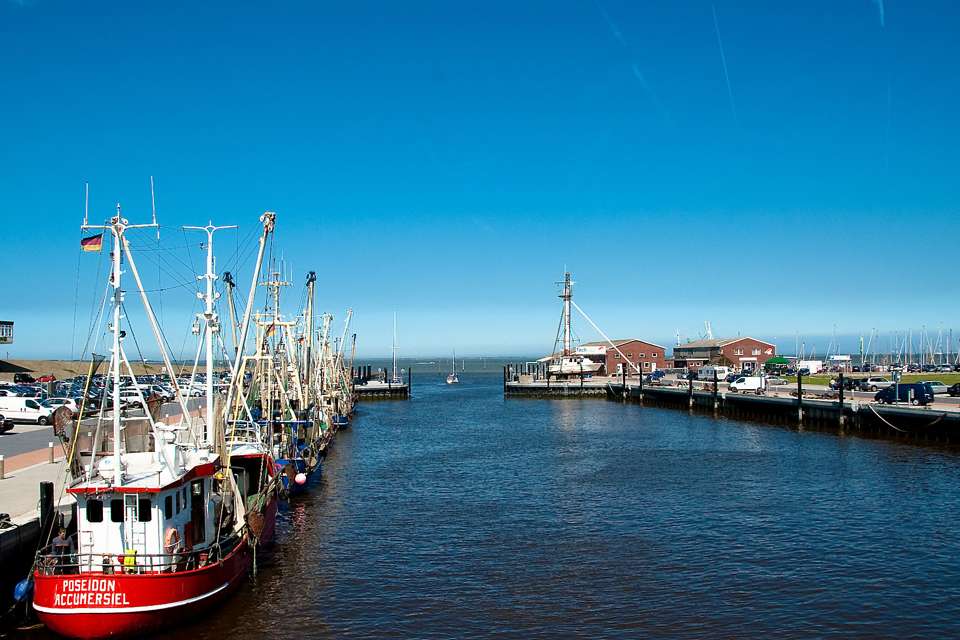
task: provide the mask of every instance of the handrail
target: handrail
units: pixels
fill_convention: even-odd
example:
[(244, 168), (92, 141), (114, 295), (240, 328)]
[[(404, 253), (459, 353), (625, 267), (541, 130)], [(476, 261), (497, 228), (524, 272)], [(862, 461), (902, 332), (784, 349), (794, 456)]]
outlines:
[[(189, 551), (175, 550), (169, 553), (155, 554), (143, 554), (136, 552), (132, 554), (96, 553), (53, 553), (51, 544), (37, 552), (36, 569), (40, 575), (66, 575), (84, 573), (98, 573), (104, 575), (142, 575), (190, 571), (220, 562), (225, 555), (229, 555), (242, 541), (239, 536), (233, 536), (208, 547)], [(224, 547), (228, 548), (224, 554)]]

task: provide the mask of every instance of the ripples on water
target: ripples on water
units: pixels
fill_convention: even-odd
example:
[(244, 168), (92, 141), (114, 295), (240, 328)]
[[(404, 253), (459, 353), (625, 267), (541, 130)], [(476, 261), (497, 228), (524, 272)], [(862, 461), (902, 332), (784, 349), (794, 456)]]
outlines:
[(500, 375), (464, 374), (460, 386), (447, 387), (439, 376), (420, 377), (412, 401), (361, 404), (352, 430), (340, 434), (316, 488), (284, 511), (278, 544), (256, 579), (205, 620), (180, 632), (193, 638), (330, 637), (681, 637), (960, 636), (960, 541), (955, 530), (960, 502), (960, 458), (953, 452), (766, 426), (596, 400), (503, 400)]

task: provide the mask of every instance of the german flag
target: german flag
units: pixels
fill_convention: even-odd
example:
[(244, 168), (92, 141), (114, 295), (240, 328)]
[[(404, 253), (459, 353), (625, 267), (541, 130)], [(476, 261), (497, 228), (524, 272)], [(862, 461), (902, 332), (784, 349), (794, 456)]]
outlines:
[(89, 252), (99, 252), (102, 250), (103, 242), (103, 233), (101, 233), (96, 235), (84, 238), (82, 238), (80, 244), (82, 251)]

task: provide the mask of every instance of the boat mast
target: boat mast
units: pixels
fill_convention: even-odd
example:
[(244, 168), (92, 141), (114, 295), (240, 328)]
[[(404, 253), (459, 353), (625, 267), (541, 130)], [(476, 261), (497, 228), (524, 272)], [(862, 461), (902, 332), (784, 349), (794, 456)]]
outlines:
[(303, 377), (309, 393), (311, 387), (310, 383), (311, 379), (311, 370), (313, 354), (314, 312), (314, 303), (316, 274), (314, 271), (310, 271), (307, 276), (307, 305), (305, 315), (305, 329), (306, 333), (305, 342), (304, 364)]
[(89, 225), (86, 211), (82, 230), (95, 229), (110, 230), (112, 239), (112, 269), (110, 284), (113, 289), (112, 330), (113, 335), (112, 346), (112, 365), (111, 369), (113, 401), (112, 417), (113, 435), (113, 457), (114, 473), (113, 484), (122, 486), (124, 479), (121, 463), (121, 444), (122, 417), (119, 409), (121, 384), (121, 361), (125, 359), (122, 350), (121, 341), (126, 334), (121, 328), (123, 300), (124, 294), (121, 283), (121, 258), (124, 247), (124, 233), (127, 229), (155, 227), (157, 223), (136, 225), (132, 225), (122, 217), (120, 203), (116, 204), (116, 214), (107, 225)]
[(568, 271), (564, 273), (563, 291), (559, 297), (563, 300), (563, 356), (568, 356), (571, 351), (571, 312), (572, 286), (571, 275)]
[(397, 380), (397, 315), (395, 311), (393, 317), (393, 345), (392, 380)]
[(234, 292), (236, 283), (231, 272), (228, 271), (223, 273), (223, 281), (227, 288), (227, 298), (229, 307), (231, 332), (234, 348), (234, 354), (235, 356), (239, 348), (238, 342), (237, 329), (238, 322), (236, 312), (234, 297)]
[(242, 392), (243, 384), (243, 371), (241, 367), (243, 363), (243, 351), (247, 338), (252, 310), (265, 249), (267, 239), (275, 227), (276, 213), (267, 211), (259, 218), (263, 228), (258, 244), (258, 252), (254, 267), (243, 317), (240, 327), (240, 335), (233, 371), (234, 377), (229, 388), (226, 406), (228, 412), (233, 411), (233, 401), (238, 392)]
[(112, 410), (113, 432), (113, 449), (114, 485), (122, 486), (124, 478), (121, 463), (121, 413), (120, 409), (121, 369), (120, 365), (121, 357), (120, 349), (121, 333), (120, 325), (121, 321), (121, 310), (123, 299), (123, 292), (121, 288), (121, 257), (120, 236), (123, 231), (123, 223), (120, 213), (120, 204), (117, 203), (117, 215), (111, 222), (113, 267), (112, 272), (113, 302), (113, 319), (112, 323), (113, 339), (112, 351), (113, 403)]
[(206, 280), (206, 293), (197, 295), (205, 301), (205, 310), (201, 315), (204, 321), (205, 329), (204, 335), (206, 356), (205, 369), (206, 374), (205, 389), (206, 401), (203, 441), (209, 443), (209, 426), (213, 423), (215, 414), (213, 381), (214, 375), (214, 351), (213, 336), (215, 332), (219, 331), (219, 322), (217, 314), (214, 308), (214, 301), (220, 297), (219, 293), (214, 292), (214, 283), (218, 277), (214, 270), (213, 241), (214, 233), (219, 230), (236, 228), (236, 225), (220, 226), (214, 226), (211, 221), (206, 227), (184, 226), (182, 229), (204, 231), (207, 235), (207, 250), (206, 273), (196, 278)]

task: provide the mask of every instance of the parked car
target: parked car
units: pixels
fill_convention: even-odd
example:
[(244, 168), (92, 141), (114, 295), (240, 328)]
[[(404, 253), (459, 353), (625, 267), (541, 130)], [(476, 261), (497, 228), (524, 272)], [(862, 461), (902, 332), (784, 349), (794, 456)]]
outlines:
[(926, 384), (930, 385), (932, 389), (934, 394), (942, 395), (948, 393), (948, 386), (941, 381), (931, 380), (926, 381), (920, 381), (919, 384)]
[(16, 384), (26, 383), (27, 384), (35, 382), (35, 378), (25, 373), (15, 373), (13, 381)]
[(764, 388), (764, 379), (760, 376), (742, 376), (733, 381), (729, 386), (729, 391), (737, 393), (754, 391), (755, 392), (761, 392)]
[(52, 397), (44, 400), (40, 402), (41, 406), (51, 408), (53, 412), (61, 406), (67, 406), (72, 412), (76, 413), (78, 410), (78, 405), (73, 398), (65, 397)]
[(14, 420), (0, 416), (0, 434), (4, 433), (13, 429), (15, 425)]
[(951, 397), (956, 397), (960, 396), (960, 383), (955, 383), (949, 387), (947, 391), (948, 395), (953, 396)]
[(936, 371), (939, 372), (952, 372), (954, 369), (954, 365), (944, 364), (942, 364), (937, 367)]
[(792, 383), (784, 378), (777, 376), (769, 376), (766, 381), (767, 385), (787, 385)]
[(666, 372), (662, 370), (656, 370), (646, 376), (646, 382), (657, 382), (666, 376)]
[(33, 398), (17, 397), (8, 397), (0, 398), (0, 423), (5, 419), (10, 419), (16, 422), (32, 422), (37, 424), (44, 425), (49, 423), (53, 412), (51, 408), (41, 406), (39, 402)]
[(876, 393), (874, 397), (875, 401), (886, 404), (891, 404), (895, 402), (908, 402), (913, 405), (918, 405), (923, 406), (934, 402), (934, 394), (932, 389), (929, 384), (923, 383), (909, 383), (885, 388)]
[[(843, 380), (843, 389), (849, 391), (859, 390), (860, 386), (861, 380), (853, 377), (845, 377)], [(840, 384), (838, 379), (833, 379), (829, 384), (830, 389), (839, 390)]]
[(859, 388), (862, 391), (869, 391), (874, 392), (892, 386), (893, 382), (883, 377), (872, 376), (861, 380)]

